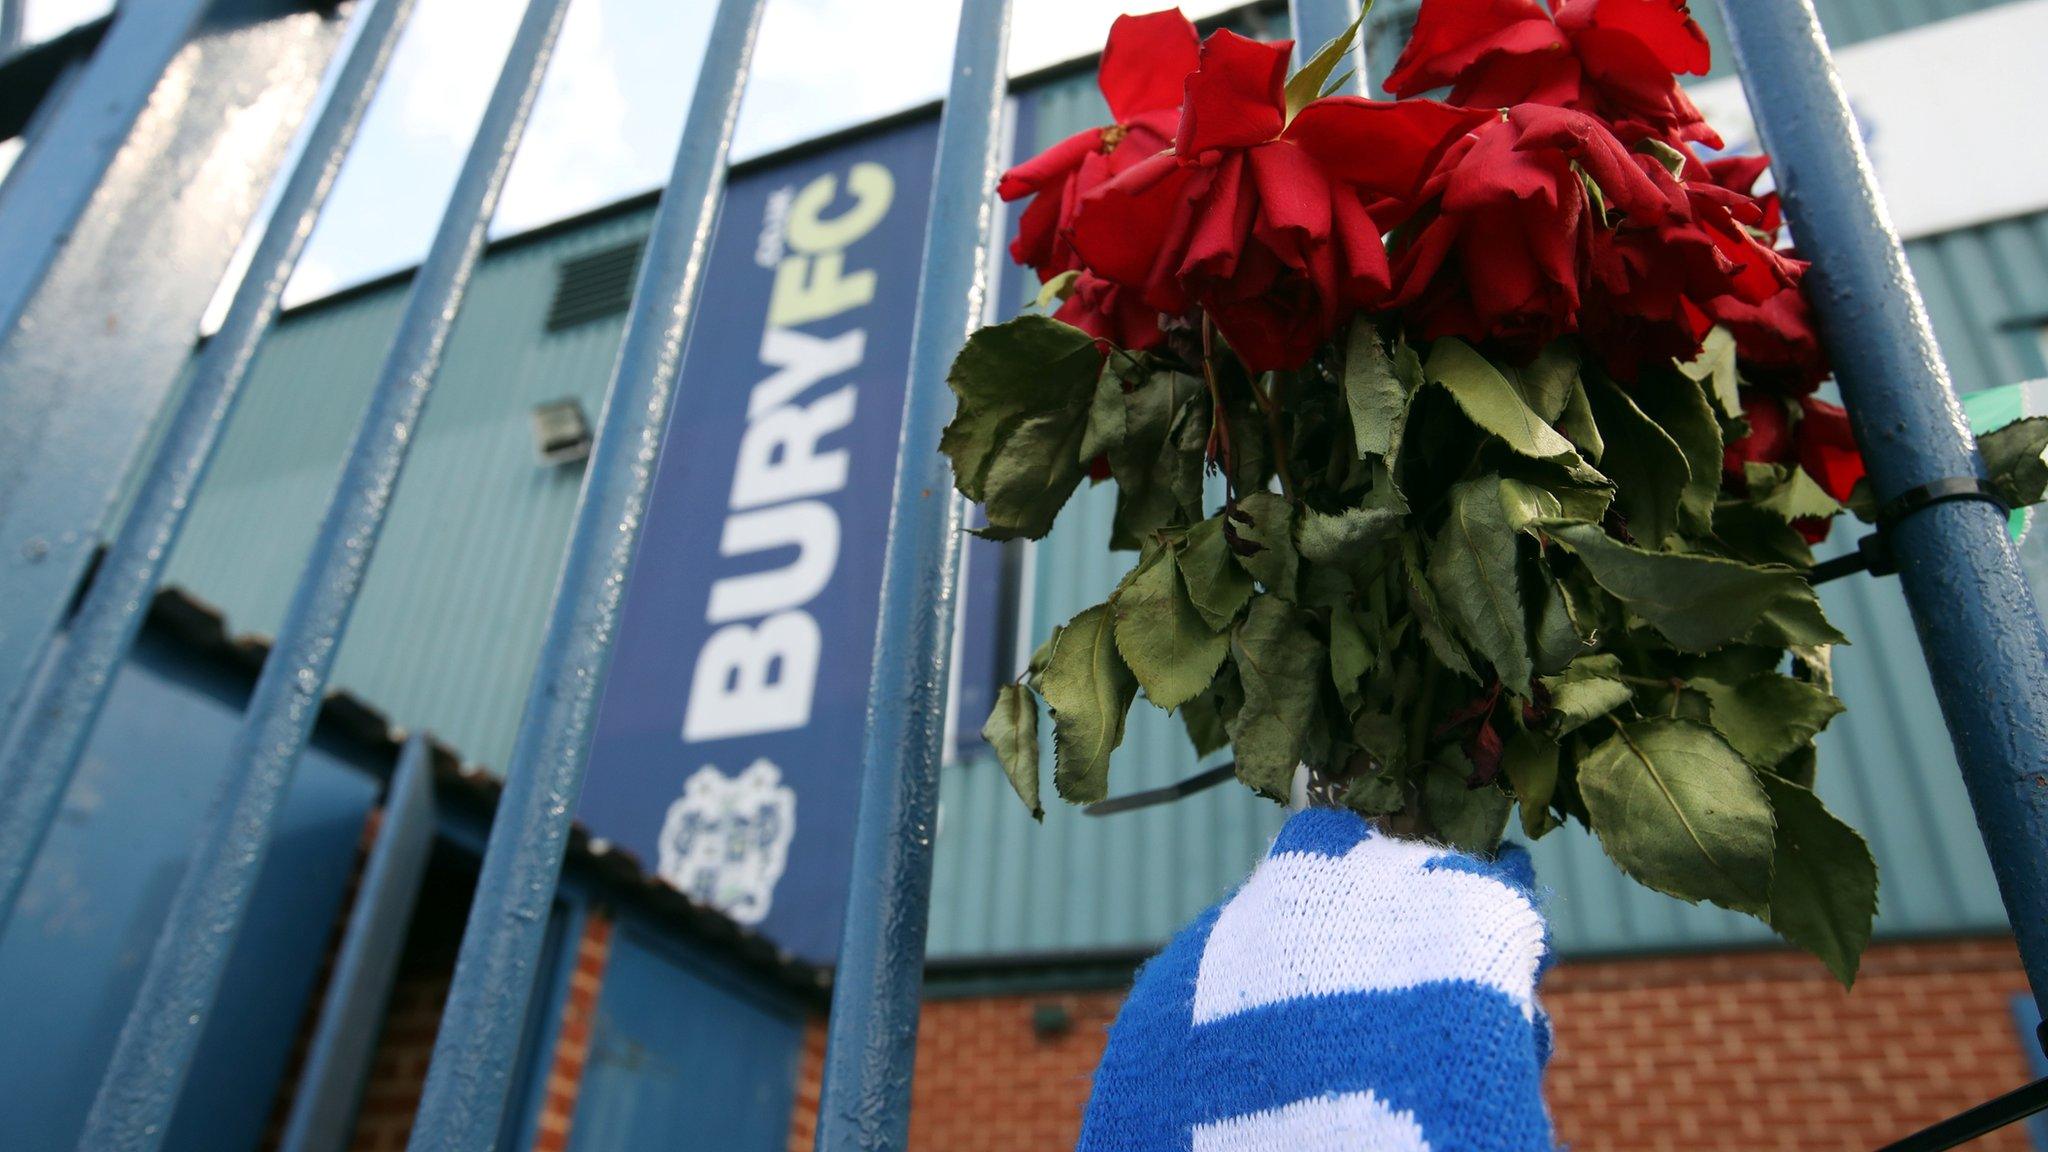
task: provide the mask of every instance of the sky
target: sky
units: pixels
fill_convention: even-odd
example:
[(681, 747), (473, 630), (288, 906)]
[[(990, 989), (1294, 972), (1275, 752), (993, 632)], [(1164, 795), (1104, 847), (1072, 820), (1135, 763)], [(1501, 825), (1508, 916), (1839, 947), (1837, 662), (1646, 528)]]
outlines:
[[(422, 258), (524, 6), (516, 0), (418, 0), (412, 19), (285, 298), (297, 304), (416, 263)], [(664, 184), (697, 74), (716, 0), (574, 0), (556, 54), (494, 220), (494, 235), (518, 233)], [(945, 88), (959, 0), (769, 0), (734, 146), (736, 161), (938, 98)], [(1014, 6), (1009, 69), (1017, 74), (1096, 51), (1116, 14), (1157, 9), (1165, 0), (1019, 0)], [(109, 10), (110, 0), (28, 0), (24, 39), (41, 39)], [(1235, 6), (1239, 0), (1191, 0), (1182, 6), (1194, 18)]]

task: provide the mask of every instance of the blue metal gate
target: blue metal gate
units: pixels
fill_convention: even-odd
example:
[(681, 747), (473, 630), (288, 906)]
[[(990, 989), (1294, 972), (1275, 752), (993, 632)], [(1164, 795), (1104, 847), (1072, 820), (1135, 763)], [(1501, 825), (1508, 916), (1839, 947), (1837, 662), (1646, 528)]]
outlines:
[[(34, 48), (15, 52), (20, 2), (0, 0), (0, 114), (42, 105), (31, 143), (0, 195), (0, 728), (0, 925), (10, 917), (128, 648), (284, 289), (414, 1), (359, 0), (353, 36), (218, 334), (207, 345), (142, 475), (134, 505), (72, 612), (100, 524), (185, 356), (190, 333), (344, 30), (328, 3), (133, 0), (82, 34), (98, 42), (77, 68), (53, 70)], [(764, 0), (720, 0), (698, 86), (645, 258), (495, 822), (411, 1147), (487, 1150), (497, 1139), (540, 959), (663, 428), (683, 381), (679, 369)], [(901, 1148), (906, 1141), (961, 516), (937, 443), (948, 414), (945, 367), (977, 319), (986, 293), (1010, 0), (964, 0), (934, 178), (889, 535), (847, 924), (833, 1002), (818, 1146), (830, 1152)], [(228, 754), (220, 799), (202, 825), (88, 1113), (81, 1149), (163, 1148), (223, 982), (413, 436), (569, 1), (530, 0), (354, 441), (297, 591)], [(1720, 0), (1793, 224), (1815, 261), (1815, 298), (1880, 501), (1942, 490), (1983, 471), (1807, 0)], [(2037, 999), (2048, 997), (2048, 638), (1995, 510), (1977, 501), (1925, 502), (1891, 531), (1906, 591)], [(1298, 42), (1318, 45), (1353, 21), (1356, 0), (1293, 0)], [(254, 86), (274, 96), (269, 130), (229, 132), (225, 114)], [(238, 187), (185, 196), (195, 156), (225, 157)]]

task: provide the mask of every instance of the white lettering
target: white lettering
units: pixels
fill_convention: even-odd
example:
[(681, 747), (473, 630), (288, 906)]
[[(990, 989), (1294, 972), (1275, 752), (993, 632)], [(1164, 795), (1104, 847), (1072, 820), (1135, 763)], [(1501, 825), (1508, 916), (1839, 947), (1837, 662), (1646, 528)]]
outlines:
[(809, 720), (821, 646), (819, 629), (809, 614), (785, 611), (754, 624), (734, 624), (717, 630), (705, 644), (697, 661), (682, 733), (683, 740), (689, 743), (802, 728)]
[(840, 539), (838, 518), (830, 506), (814, 500), (736, 514), (727, 519), (720, 545), (720, 554), (728, 557), (780, 548), (796, 547), (797, 557), (780, 569), (719, 578), (712, 586), (707, 614), (708, 623), (721, 624), (758, 617), (804, 605), (824, 589), (835, 569)]
[(865, 348), (865, 329), (855, 329), (826, 340), (800, 332), (771, 327), (764, 332), (760, 355), (762, 363), (778, 370), (754, 387), (749, 396), (748, 419), (757, 420), (770, 410), (787, 404), (813, 384), (851, 370), (861, 364)]
[(822, 437), (846, 427), (854, 418), (856, 389), (849, 384), (806, 406), (778, 407), (749, 425), (741, 440), (730, 504), (735, 511), (833, 492), (846, 486), (850, 456), (844, 447), (820, 453), (817, 446)]

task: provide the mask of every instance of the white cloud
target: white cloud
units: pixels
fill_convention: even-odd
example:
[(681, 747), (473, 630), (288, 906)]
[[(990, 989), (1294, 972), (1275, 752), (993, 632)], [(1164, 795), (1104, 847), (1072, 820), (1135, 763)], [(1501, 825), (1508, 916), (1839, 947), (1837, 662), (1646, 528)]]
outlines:
[(29, 0), (22, 19), (21, 34), (23, 43), (33, 43), (54, 37), (78, 25), (107, 13), (114, 7), (114, 0)]
[[(947, 86), (960, 0), (890, 0), (886, 18), (878, 18), (876, 6), (843, 0), (770, 0), (735, 146), (736, 156), (755, 155), (939, 98)], [(1016, 75), (1099, 51), (1113, 21), (1121, 13), (1155, 11), (1166, 5), (1157, 0), (1025, 0), (1014, 4), (1008, 70)], [(1240, 0), (1191, 0), (1182, 10), (1196, 18), (1236, 6)]]
[(606, 9), (596, 0), (578, 0), (571, 8), (536, 107), (524, 137), (494, 224), (498, 232), (518, 232), (581, 211), (617, 195), (636, 158), (626, 136), (628, 102), (621, 81), (617, 57), (606, 42)]

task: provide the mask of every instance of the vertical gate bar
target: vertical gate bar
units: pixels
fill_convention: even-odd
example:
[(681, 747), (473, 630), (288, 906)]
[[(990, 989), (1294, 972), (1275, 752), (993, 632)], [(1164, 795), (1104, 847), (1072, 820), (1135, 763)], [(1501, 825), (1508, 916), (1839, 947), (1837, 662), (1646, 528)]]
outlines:
[(656, 214), (554, 593), (542, 647), (492, 826), (409, 1146), (416, 1150), (488, 1152), (499, 1132), (528, 1003), (540, 969), (549, 918), (619, 621), (625, 582), (642, 528), (661, 443), (678, 386), (684, 342), (701, 283), (723, 189), (727, 157), (766, 0), (720, 0), (670, 177)]
[(946, 382), (951, 360), (983, 316), (1000, 152), (1010, 0), (963, 0), (933, 179), (932, 203), (918, 291), (862, 757), (862, 781), (851, 869), (853, 878), (832, 1002), (816, 1146), (822, 1152), (885, 1152), (906, 1144), (932, 874), (933, 843), (963, 512), (938, 441), (954, 407)]
[(279, 1146), (282, 1152), (341, 1152), (346, 1147), (380, 1032), (406, 934), (424, 880), (437, 829), (431, 750), (424, 735), (415, 735), (406, 742), (382, 803), (375, 837), (356, 892)]
[[(1294, 61), (1296, 68), (1304, 63), (1327, 42), (1343, 33), (1360, 15), (1360, 0), (1291, 0), (1292, 27), (1295, 40)], [(1371, 96), (1365, 50), (1366, 34), (1362, 28), (1346, 60), (1333, 69), (1332, 76), (1341, 76), (1349, 68), (1353, 76), (1339, 88), (1343, 94)]]
[[(1984, 471), (1912, 273), (1882, 197), (1811, 0), (1720, 0), (1740, 70), (1802, 256), (1814, 261), (1808, 282), (1851, 420), (1880, 503), (1941, 479), (1980, 477)], [(2000, 509), (1978, 500), (1925, 504), (1887, 532), (1902, 584), (2036, 1001), (2048, 1016), (2048, 633), (2020, 568)]]
[(21, 42), (23, 12), (26, 0), (0, 0), (0, 60), (4, 60)]
[(207, 472), (261, 340), (278, 312), (282, 295), (416, 0), (366, 0), (370, 5), (328, 101), (306, 134), (303, 158), (290, 174), (219, 331), (207, 343), (129, 514), (107, 551), (92, 584), (41, 682), (26, 696), (0, 752), (0, 929), (5, 927), (44, 836), (52, 823), (119, 665), (134, 641), (194, 497)]
[(201, 5), (161, 0), (121, 5), (99, 38), (74, 33), (66, 48), (36, 48), (56, 56), (88, 50), (37, 103), (28, 144), (0, 189), (0, 581), (10, 594), (0, 601), (0, 730), (16, 715), (50, 638), (62, 624), (120, 493), (191, 354), (201, 318), (311, 109), (350, 24), (329, 10), (287, 0)]
[[(24, 152), (8, 180), (16, 187), (7, 200), (8, 213), (0, 221), (0, 340), (10, 333), (54, 257), (151, 98), (160, 79), (211, 6), (213, 0), (158, 0), (120, 5), (73, 92), (90, 99), (67, 99), (47, 123), (42, 136), (53, 144)], [(0, 0), (17, 6), (22, 0)]]
[(432, 243), (409, 292), (404, 315), (314, 542), (309, 558), (228, 759), (228, 774), (181, 880), (80, 1139), (79, 1152), (142, 1152), (160, 1147), (219, 986), (220, 978), (266, 854), (279, 802), (318, 715), (325, 686), (463, 296), (484, 245), (489, 222), (545, 72), (569, 0), (530, 0)]

